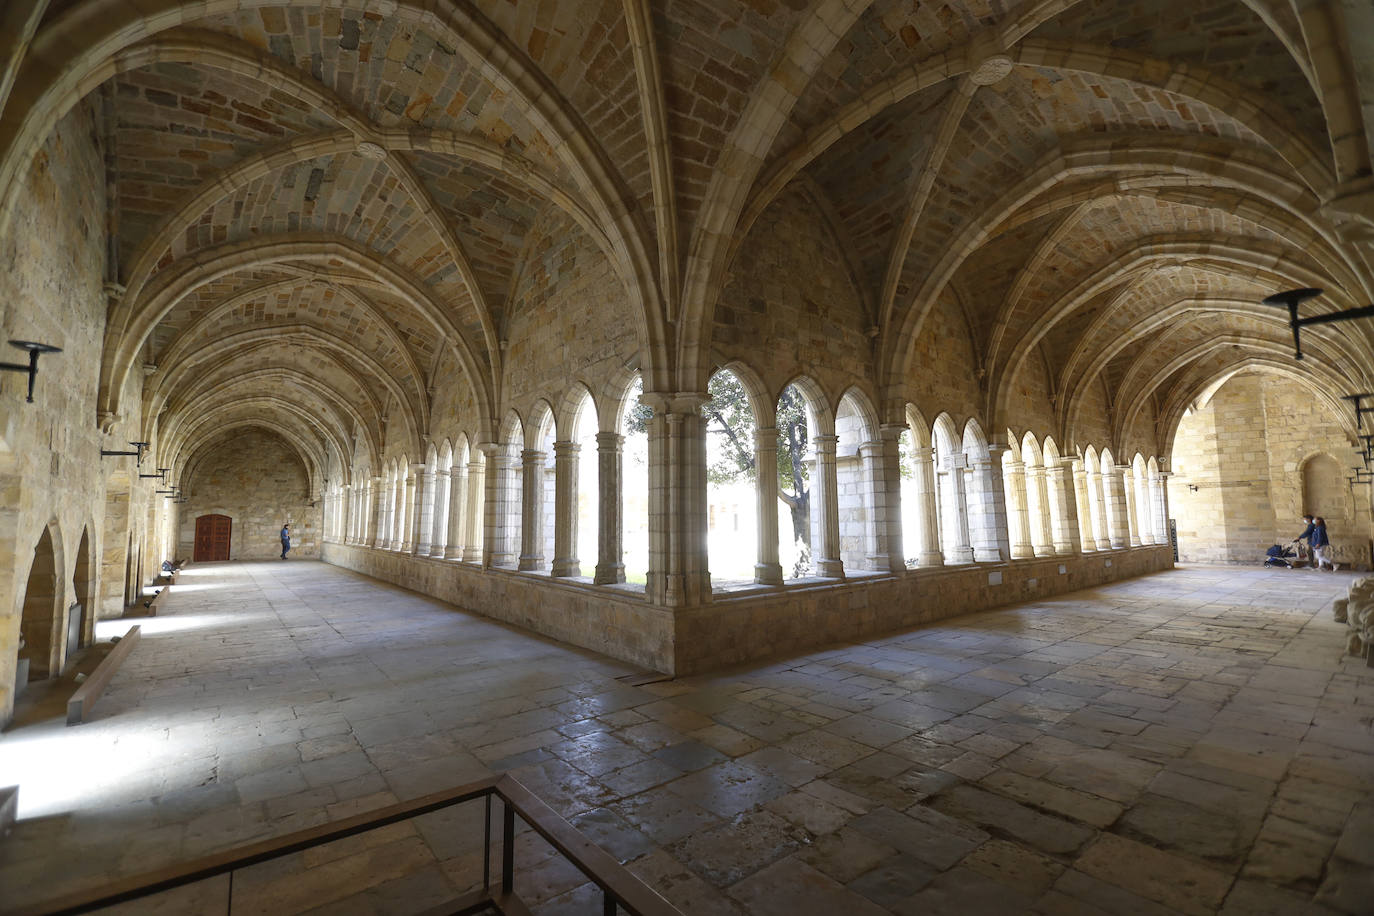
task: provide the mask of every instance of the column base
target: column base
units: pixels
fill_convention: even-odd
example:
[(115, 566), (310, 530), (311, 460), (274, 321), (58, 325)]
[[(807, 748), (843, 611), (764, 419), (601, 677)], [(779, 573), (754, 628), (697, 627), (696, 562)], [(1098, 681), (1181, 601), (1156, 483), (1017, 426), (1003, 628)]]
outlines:
[(952, 556), (949, 560), (949, 565), (964, 565), (971, 564), (975, 561), (975, 556), (971, 547), (956, 547), (951, 552)]
[(1002, 562), (1004, 558), (1002, 556), (1000, 550), (994, 549), (975, 548), (973, 557), (975, 562), (982, 563), (995, 563)]
[(577, 558), (569, 559), (555, 560), (552, 565), (551, 575), (557, 577), (576, 577), (581, 575), (580, 566), (580, 562)]
[(1047, 558), (1057, 555), (1057, 549), (1052, 546), (1042, 546), (1034, 548), (1034, 556), (1038, 558)]
[(765, 585), (783, 585), (783, 574), (781, 565), (777, 563), (761, 563), (755, 565), (755, 575), (754, 580), (756, 584)]
[(841, 579), (845, 578), (843, 563), (840, 559), (818, 559), (814, 561), (817, 576), (825, 578), (832, 578)]
[(481, 549), (477, 547), (464, 548), (461, 558), (463, 562), (470, 563), (480, 563), (482, 559)]
[(922, 553), (917, 558), (917, 568), (925, 568), (942, 567), (946, 564), (943, 554), (933, 552), (931, 553)]
[(413, 555), (422, 557), (426, 557), (430, 555), (431, 551), (430, 545), (422, 543), (416, 546), (413, 552)]
[(535, 555), (531, 556), (523, 555), (519, 557), (517, 569), (521, 571), (539, 571), (544, 568), (544, 564), (542, 555)]
[(612, 563), (610, 564), (599, 564), (595, 567), (593, 582), (599, 585), (625, 583), (625, 569), (623, 563)]
[(458, 560), (463, 559), (464, 552), (462, 548), (452, 547), (447, 547), (442, 554), (443, 559)]
[(1011, 546), (1011, 559), (1024, 559), (1034, 557), (1036, 554), (1032, 546), (1028, 544), (1019, 544)]
[(445, 555), (445, 550), (441, 548), (432, 547), (427, 555), (431, 558), (437, 558), (442, 559)]

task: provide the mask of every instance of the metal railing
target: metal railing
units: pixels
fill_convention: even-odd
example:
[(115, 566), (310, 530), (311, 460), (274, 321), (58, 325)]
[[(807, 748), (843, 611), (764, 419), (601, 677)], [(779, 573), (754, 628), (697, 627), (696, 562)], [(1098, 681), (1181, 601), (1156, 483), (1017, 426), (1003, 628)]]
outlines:
[[(345, 819), (220, 852), (173, 866), (128, 877), (99, 888), (77, 892), (10, 911), (17, 916), (61, 916), (88, 913), (228, 874), (227, 911), (232, 911), (233, 875), (235, 871), (482, 798), (485, 804), (482, 882), (480, 889), (423, 912), (425, 916), (490, 912), (526, 914), (531, 910), (514, 892), (515, 816), (519, 817), (602, 891), (602, 914), (609, 916), (621, 912), (639, 916), (682, 916), (681, 912), (628, 871), (618, 861), (589, 840), (510, 775), (500, 775)], [(492, 796), (502, 800), (501, 867), (499, 886), (492, 885)]]

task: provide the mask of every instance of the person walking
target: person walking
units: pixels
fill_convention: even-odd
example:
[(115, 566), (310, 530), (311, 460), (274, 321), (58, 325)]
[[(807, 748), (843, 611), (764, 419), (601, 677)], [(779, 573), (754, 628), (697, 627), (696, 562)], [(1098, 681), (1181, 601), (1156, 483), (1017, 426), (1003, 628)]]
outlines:
[(287, 554), (291, 546), (289, 524), (284, 524), (280, 533), (281, 547), (282, 545), (281, 559), (287, 559)]
[[(1306, 513), (1303, 517), (1305, 525), (1304, 531), (1297, 537), (1293, 539), (1292, 543), (1299, 546), (1299, 557), (1301, 558), (1305, 546), (1306, 549), (1309, 568), (1315, 567), (1315, 560), (1311, 550), (1312, 544), (1311, 539), (1315, 530), (1314, 516)], [(1303, 540), (1307, 542), (1306, 545), (1302, 545)]]
[(1312, 546), (1313, 558), (1316, 569), (1321, 569), (1323, 565), (1327, 565), (1330, 571), (1335, 572), (1335, 565), (1330, 553), (1330, 543), (1327, 533), (1325, 519), (1318, 516), (1315, 520), (1314, 530), (1310, 540)]

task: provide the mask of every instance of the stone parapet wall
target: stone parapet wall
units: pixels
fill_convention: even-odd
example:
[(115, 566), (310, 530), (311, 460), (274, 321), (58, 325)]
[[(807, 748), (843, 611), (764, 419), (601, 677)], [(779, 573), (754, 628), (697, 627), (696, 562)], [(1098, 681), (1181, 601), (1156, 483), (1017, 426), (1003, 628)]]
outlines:
[(914, 571), (900, 577), (872, 574), (841, 582), (817, 581), (715, 594), (710, 605), (672, 609), (650, 606), (636, 590), (593, 586), (579, 580), (566, 580), (342, 544), (325, 543), (324, 561), (426, 594), (468, 610), (664, 673), (686, 675), (838, 642), (850, 641), (1011, 603), (1039, 599), (1172, 568), (1171, 549), (1164, 545), (1076, 556)]

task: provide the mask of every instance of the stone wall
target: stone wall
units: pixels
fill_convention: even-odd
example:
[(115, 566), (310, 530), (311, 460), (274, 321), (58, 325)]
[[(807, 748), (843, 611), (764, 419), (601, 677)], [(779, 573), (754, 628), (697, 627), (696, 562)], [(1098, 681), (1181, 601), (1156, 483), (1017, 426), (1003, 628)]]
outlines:
[(1301, 516), (1305, 510), (1324, 513), (1333, 544), (1367, 548), (1372, 534), (1367, 485), (1350, 488), (1343, 477), (1321, 505), (1307, 506), (1303, 482), (1305, 465), (1316, 457), (1325, 456), (1345, 473), (1356, 463), (1355, 450), (1327, 407), (1316, 402), (1307, 389), (1273, 376), (1248, 374), (1233, 378), (1216, 391), (1206, 405), (1184, 417), (1174, 442), (1169, 493), (1172, 513), (1177, 522), (1180, 560), (1187, 562), (1258, 564), (1269, 545), (1291, 541), (1302, 529)]
[[(107, 301), (104, 295), (106, 203), (102, 150), (96, 137), (97, 116), (89, 104), (81, 104), (62, 119), (27, 173), (14, 218), (0, 238), (0, 340), (27, 339), (58, 346), (64, 352), (41, 357), (33, 404), (25, 402), (27, 376), (20, 373), (0, 372), (0, 724), (9, 720), (13, 707), (21, 622), (31, 567), (45, 532), (51, 543), (54, 584), (41, 621), (32, 621), (25, 631), (51, 633), (52, 657), (45, 666), (59, 672), (66, 663), (66, 636), (71, 605), (84, 603), (83, 640), (89, 640), (94, 618), (122, 612), (123, 601), (102, 602), (102, 577), (118, 570), (121, 582), (132, 518), (134, 540), (141, 542), (145, 515), (122, 509), (106, 520), (107, 488), (140, 506), (146, 488), (133, 475), (133, 458), (99, 458), (100, 448), (127, 448), (126, 440), (139, 438), (136, 414), (118, 423), (106, 438), (93, 422)], [(24, 362), (27, 357), (6, 346), (2, 362)], [(84, 576), (76, 569), (83, 535), (87, 541)], [(105, 554), (117, 544), (110, 562)]]
[(181, 557), (192, 558), (197, 517), (212, 513), (226, 515), (232, 519), (230, 559), (239, 560), (272, 558), (280, 556), (279, 529), (289, 521), (292, 532), (292, 557), (319, 558), (322, 509), (312, 506), (306, 471), (298, 456), (281, 438), (264, 431), (250, 431), (208, 446), (206, 456), (197, 461), (190, 479), (182, 482), (188, 501), (180, 506), (180, 525), (177, 552)]
[(709, 605), (672, 609), (648, 605), (641, 590), (630, 586), (598, 587), (579, 581), (414, 556), (371, 548), (325, 543), (322, 557), (328, 562), (446, 601), (460, 607), (654, 670), (680, 676), (883, 633), (1006, 604), (1043, 598), (1173, 567), (1168, 546), (1102, 552), (1089, 555), (912, 571), (903, 576), (864, 574), (846, 581), (800, 580), (783, 587), (755, 587), (717, 593)]

